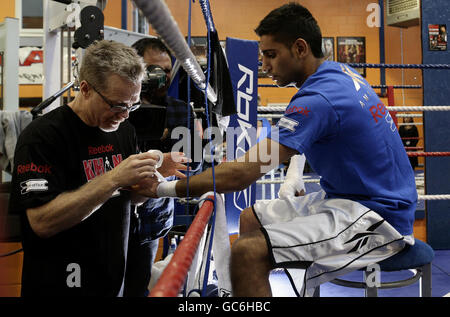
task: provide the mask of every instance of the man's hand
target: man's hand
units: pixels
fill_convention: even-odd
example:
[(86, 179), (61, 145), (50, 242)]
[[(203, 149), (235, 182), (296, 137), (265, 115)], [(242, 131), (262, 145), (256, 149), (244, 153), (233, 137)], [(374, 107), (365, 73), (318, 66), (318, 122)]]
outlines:
[(284, 199), (288, 199), (290, 197), (297, 196), (301, 196), (305, 195), (305, 186), (303, 180), (303, 172), (306, 159), (304, 155), (293, 155), (291, 159), (287, 174), (284, 183), (280, 187), (278, 194), (280, 198)]
[(132, 186), (133, 191), (137, 194), (141, 196), (152, 198), (157, 198), (157, 195), (156, 190), (160, 182), (157, 177), (148, 177), (143, 179), (138, 183), (136, 185)]
[(187, 171), (187, 166), (183, 164), (193, 161), (186, 157), (184, 153), (180, 152), (170, 152), (168, 153), (164, 153), (164, 157), (162, 165), (158, 169), (159, 173), (165, 177), (171, 176), (175, 176), (181, 178), (186, 178), (186, 175), (179, 171)]
[(118, 187), (125, 187), (133, 185), (140, 182), (146, 178), (151, 178), (154, 174), (155, 170), (155, 166), (157, 162), (154, 155), (146, 152), (144, 153), (132, 155), (123, 161), (110, 171), (111, 178)]

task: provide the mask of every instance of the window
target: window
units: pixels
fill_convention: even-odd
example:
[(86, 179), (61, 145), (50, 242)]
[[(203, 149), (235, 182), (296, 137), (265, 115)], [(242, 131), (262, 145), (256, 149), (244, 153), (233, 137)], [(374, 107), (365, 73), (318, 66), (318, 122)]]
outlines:
[(21, 0), (22, 18), (22, 28), (27, 29), (43, 29), (43, 1), (29, 0)]
[(133, 30), (131, 31), (144, 34), (148, 34), (149, 32), (149, 26), (146, 18), (140, 10), (133, 4)]

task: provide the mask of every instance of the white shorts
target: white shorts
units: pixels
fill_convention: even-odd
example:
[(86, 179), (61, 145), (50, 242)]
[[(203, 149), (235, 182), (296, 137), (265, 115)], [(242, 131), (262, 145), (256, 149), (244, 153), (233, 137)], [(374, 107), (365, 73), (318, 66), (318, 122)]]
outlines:
[(287, 269), (287, 273), (296, 293), (300, 296), (304, 296), (317, 286), (349, 272), (362, 268), (385, 259), (399, 252), (405, 245), (402, 235), (374, 211), (354, 201), (343, 199), (324, 199), (326, 192), (320, 191), (303, 196), (286, 199), (277, 199), (269, 201), (257, 201), (253, 207), (255, 215), (262, 225), (261, 229), (265, 236), (274, 267)]

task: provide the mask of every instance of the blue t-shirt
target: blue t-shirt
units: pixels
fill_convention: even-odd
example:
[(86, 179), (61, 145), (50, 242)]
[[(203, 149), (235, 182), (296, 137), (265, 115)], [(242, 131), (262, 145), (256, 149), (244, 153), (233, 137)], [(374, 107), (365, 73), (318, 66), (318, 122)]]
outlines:
[(271, 138), (286, 146), (306, 155), (309, 164), (321, 177), (321, 185), (329, 198), (343, 198), (356, 201), (378, 213), (404, 236), (413, 233), (414, 216), (417, 200), (417, 193), (413, 171), (394, 122), (388, 111), (371, 87), (355, 70), (344, 64), (326, 61), (305, 82), (294, 96), (277, 126), (271, 133)]

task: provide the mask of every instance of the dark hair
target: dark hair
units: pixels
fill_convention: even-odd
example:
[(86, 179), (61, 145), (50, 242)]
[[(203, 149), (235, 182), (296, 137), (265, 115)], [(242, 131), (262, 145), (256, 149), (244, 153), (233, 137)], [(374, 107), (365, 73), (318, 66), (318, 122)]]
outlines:
[(276, 37), (276, 41), (284, 44), (289, 47), (294, 43), (296, 39), (301, 38), (305, 40), (309, 45), (313, 54), (316, 58), (320, 58), (324, 56), (322, 50), (322, 36), (320, 28), (317, 22), (308, 9), (297, 3), (289, 3), (271, 11), (260, 23), (255, 32), (258, 36), (267, 35), (272, 35)]
[(132, 46), (137, 52), (139, 55), (143, 57), (146, 50), (149, 49), (158, 50), (162, 52), (166, 52), (169, 56), (170, 57), (172, 57), (170, 50), (169, 50), (160, 38), (142, 38), (134, 43)]

